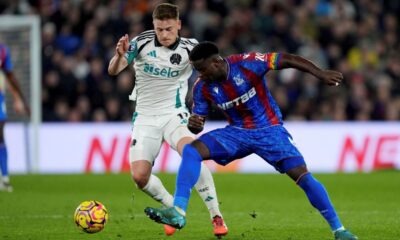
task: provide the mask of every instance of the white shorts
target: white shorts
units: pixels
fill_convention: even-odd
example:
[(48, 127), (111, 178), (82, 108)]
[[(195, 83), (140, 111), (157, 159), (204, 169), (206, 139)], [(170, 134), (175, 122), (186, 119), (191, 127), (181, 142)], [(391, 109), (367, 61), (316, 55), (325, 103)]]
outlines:
[(161, 115), (144, 115), (135, 113), (133, 123), (133, 128), (131, 136), (131, 144), (129, 154), (130, 163), (139, 160), (148, 160), (153, 165), (156, 158), (159, 153), (163, 141), (165, 141), (175, 150), (177, 149), (177, 145), (180, 139), (184, 137), (190, 137), (194, 138), (195, 135), (190, 132), (187, 127), (188, 119), (190, 115), (187, 111), (180, 111), (173, 114)]

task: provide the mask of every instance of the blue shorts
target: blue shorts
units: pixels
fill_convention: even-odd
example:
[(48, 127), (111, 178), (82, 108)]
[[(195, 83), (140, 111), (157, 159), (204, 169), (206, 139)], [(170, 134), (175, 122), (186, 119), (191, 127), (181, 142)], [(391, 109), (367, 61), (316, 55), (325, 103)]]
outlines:
[(1, 91), (0, 94), (0, 121), (5, 121), (7, 119), (6, 108), (5, 101), (5, 97), (3, 93)]
[(251, 154), (256, 154), (266, 161), (281, 173), (285, 173), (291, 169), (305, 164), (303, 157), (296, 147), (293, 144), (292, 138), (288, 131), (281, 125), (277, 125), (260, 129), (245, 129), (233, 127), (228, 125), (224, 128), (214, 130), (204, 134), (198, 139), (206, 145), (210, 152), (210, 159), (212, 159), (221, 165), (225, 165), (236, 159), (245, 157)]

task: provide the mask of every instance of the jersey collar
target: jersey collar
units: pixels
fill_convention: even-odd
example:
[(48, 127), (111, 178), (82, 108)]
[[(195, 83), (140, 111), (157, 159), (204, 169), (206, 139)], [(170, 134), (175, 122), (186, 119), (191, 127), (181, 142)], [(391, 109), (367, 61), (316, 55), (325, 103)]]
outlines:
[(231, 74), (231, 70), (229, 62), (226, 58), (222, 59), (224, 60), (227, 66), (227, 77), (225, 81), (227, 81), (229, 78)]
[[(169, 46), (167, 47), (172, 50), (176, 50), (176, 49), (178, 46), (180, 41), (180, 37), (178, 36), (177, 40), (172, 44)], [(156, 47), (160, 47), (162, 46), (160, 42), (158, 40), (156, 36), (155, 38), (155, 45)]]

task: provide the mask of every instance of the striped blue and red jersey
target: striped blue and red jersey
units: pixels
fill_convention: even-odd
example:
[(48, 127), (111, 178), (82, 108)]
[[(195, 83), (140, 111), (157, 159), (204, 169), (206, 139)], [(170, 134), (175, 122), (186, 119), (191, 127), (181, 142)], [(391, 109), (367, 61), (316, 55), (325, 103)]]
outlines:
[(207, 82), (201, 79), (196, 80), (193, 90), (193, 105), (192, 112), (198, 115), (207, 116), (210, 104), (215, 103), (225, 114), (228, 119), (230, 125), (241, 128), (253, 129), (282, 124), (282, 116), (279, 107), (271, 95), (267, 85), (267, 80), (264, 75), (270, 70), (279, 69), (280, 57), (280, 53), (264, 53), (266, 54), (252, 52), (243, 54), (232, 55), (224, 59), (228, 66), (228, 76), (226, 80), (221, 82)]
[[(0, 71), (2, 71), (6, 73), (11, 72), (13, 69), (9, 48), (3, 44), (0, 43)], [(0, 83), (0, 92), (4, 89), (1, 88), (1, 86), (4, 86), (4, 83)]]
[(11, 60), (10, 53), (9, 49), (5, 45), (0, 43), (0, 70), (7, 72), (8, 72), (12, 71), (13, 67)]

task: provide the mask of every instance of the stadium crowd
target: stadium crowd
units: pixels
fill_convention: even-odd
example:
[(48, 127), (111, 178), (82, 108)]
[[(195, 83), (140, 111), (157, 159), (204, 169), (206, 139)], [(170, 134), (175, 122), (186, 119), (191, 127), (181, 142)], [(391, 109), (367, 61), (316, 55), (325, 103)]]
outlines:
[[(339, 70), (345, 75), (344, 84), (338, 87), (325, 86), (311, 75), (292, 70), (268, 73), (270, 91), (281, 108), (285, 120), (343, 121), (348, 120), (400, 120), (400, 10), (400, 2), (387, 0), (370, 1), (366, 0), (244, 0), (194, 0), (190, 1), (168, 1), (179, 5), (183, 27), (180, 33), (183, 36), (216, 42), (225, 55), (248, 51), (272, 52), (277, 51), (297, 54), (311, 60), (321, 67)], [(37, 14), (41, 16), (42, 32), (42, 104), (44, 121), (130, 121), (135, 106), (128, 98), (133, 86), (133, 72), (128, 69), (117, 77), (110, 77), (107, 73), (108, 62), (114, 53), (117, 40), (127, 32), (131, 38), (143, 31), (153, 28), (151, 14), (155, 5), (162, 1), (125, 0), (97, 1), (93, 0), (14, 0), (0, 3), (0, 14)], [(210, 119), (223, 119), (218, 110), (213, 110)]]

